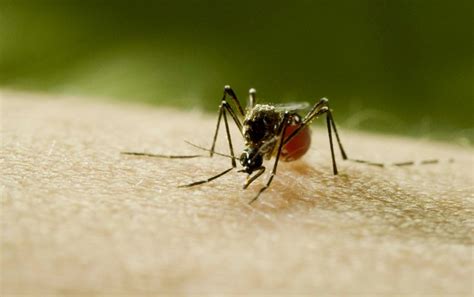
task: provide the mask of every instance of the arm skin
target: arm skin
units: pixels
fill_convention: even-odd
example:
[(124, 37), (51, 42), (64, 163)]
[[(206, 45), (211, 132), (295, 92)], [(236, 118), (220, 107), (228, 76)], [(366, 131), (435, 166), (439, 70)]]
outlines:
[[(1, 95), (1, 128), (2, 148), (0, 152), (1, 228), (1, 289), (4, 296), (26, 293), (34, 295), (57, 294), (176, 294), (221, 295), (227, 293), (260, 295), (264, 294), (373, 295), (468, 295), (472, 293), (473, 261), (472, 256), (473, 149), (441, 143), (352, 132), (340, 127), (341, 138), (350, 157), (389, 162), (440, 158), (440, 164), (400, 168), (380, 168), (338, 161), (340, 175), (333, 177), (326, 133), (323, 126), (313, 129), (313, 146), (303, 160), (291, 163), (281, 163), (272, 186), (252, 206), (247, 203), (265, 181), (266, 173), (246, 190), (241, 189), (246, 177), (243, 173), (232, 172), (206, 185), (184, 189), (176, 186), (214, 175), (229, 167), (229, 160), (223, 157), (176, 160), (119, 155), (119, 151), (142, 151), (167, 154), (195, 154), (200, 152), (182, 141), (186, 140), (209, 147), (216, 118), (212, 115), (147, 107), (35, 95), (3, 91)], [(217, 150), (226, 154), (226, 143), (221, 138)], [(238, 132), (234, 129), (234, 143), (239, 144)], [(442, 162), (454, 157), (455, 163)]]

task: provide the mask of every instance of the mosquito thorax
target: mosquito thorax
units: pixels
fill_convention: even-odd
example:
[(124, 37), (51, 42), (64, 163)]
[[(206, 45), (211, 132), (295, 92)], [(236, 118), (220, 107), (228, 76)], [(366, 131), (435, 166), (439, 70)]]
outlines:
[(281, 112), (277, 111), (274, 106), (265, 104), (258, 104), (248, 111), (243, 123), (243, 132), (245, 140), (247, 145), (252, 146), (258, 146), (262, 144), (262, 143), (271, 139), (277, 134), (278, 127), (283, 117)]

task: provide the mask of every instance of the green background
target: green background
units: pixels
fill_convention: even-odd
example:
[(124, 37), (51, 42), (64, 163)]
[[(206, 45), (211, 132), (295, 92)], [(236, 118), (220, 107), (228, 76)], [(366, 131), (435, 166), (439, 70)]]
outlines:
[(417, 137), (440, 138), (457, 142), (472, 142), (473, 138), (473, 1), (404, 0), (268, 1), (0, 1), (0, 87), (13, 89), (46, 91), (54, 93), (106, 97), (123, 100), (133, 100), (187, 108), (199, 107), (216, 111), (225, 84), (230, 84), (244, 101), (249, 87), (255, 87), (261, 99), (269, 102), (302, 101), (316, 102), (320, 97), (329, 97), (337, 122), (343, 127), (403, 134)]

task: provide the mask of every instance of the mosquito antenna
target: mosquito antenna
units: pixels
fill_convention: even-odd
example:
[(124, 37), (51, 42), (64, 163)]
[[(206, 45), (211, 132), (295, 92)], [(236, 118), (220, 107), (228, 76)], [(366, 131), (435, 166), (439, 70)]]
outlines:
[[(184, 140), (186, 143), (196, 148), (206, 151), (211, 151), (211, 150), (198, 145), (192, 143), (186, 140)], [(233, 157), (229, 155), (221, 153), (214, 151), (213, 153), (217, 155), (233, 159), (238, 159), (237, 157)]]

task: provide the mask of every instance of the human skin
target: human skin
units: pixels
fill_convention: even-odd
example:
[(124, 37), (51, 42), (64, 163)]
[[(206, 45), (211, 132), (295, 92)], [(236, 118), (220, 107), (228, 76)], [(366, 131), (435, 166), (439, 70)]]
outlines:
[[(19, 294), (44, 295), (102, 295), (189, 294), (221, 296), (225, 294), (274, 295), (410, 295), (435, 295), (466, 296), (472, 294), (473, 261), (472, 256), (473, 149), (450, 144), (349, 131), (340, 127), (341, 138), (350, 157), (387, 162), (438, 158), (440, 164), (382, 168), (343, 162), (337, 154), (340, 175), (332, 174), (326, 130), (314, 127), (312, 149), (299, 161), (279, 164), (277, 175), (269, 189), (252, 205), (247, 204), (269, 177), (264, 175), (246, 190), (241, 190), (246, 174), (232, 172), (210, 183), (192, 188), (180, 188), (176, 186), (209, 177), (231, 166), (229, 159), (222, 157), (175, 160), (120, 155), (121, 150), (168, 154), (196, 154), (205, 153), (185, 144), (184, 139), (209, 148), (215, 125), (216, 115), (136, 105), (112, 103), (1, 91), (1, 131), (2, 147), (0, 152), (1, 228), (1, 287), (3, 297)], [(217, 150), (227, 154), (223, 129)], [(243, 149), (238, 132), (232, 130), (237, 150)]]

